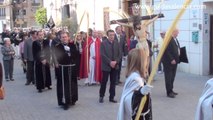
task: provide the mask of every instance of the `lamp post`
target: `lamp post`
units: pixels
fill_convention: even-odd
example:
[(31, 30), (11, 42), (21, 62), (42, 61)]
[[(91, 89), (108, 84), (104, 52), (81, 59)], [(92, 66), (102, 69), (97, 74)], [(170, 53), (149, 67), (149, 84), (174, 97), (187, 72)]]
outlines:
[(52, 12), (54, 5), (52, 1), (50, 4), (51, 13), (50, 16), (52, 16)]
[(47, 28), (48, 26), (51, 30), (55, 25), (54, 20), (53, 21), (52, 14), (52, 10), (54, 5), (52, 1), (50, 4), (51, 11), (50, 13), (50, 17), (47, 23)]

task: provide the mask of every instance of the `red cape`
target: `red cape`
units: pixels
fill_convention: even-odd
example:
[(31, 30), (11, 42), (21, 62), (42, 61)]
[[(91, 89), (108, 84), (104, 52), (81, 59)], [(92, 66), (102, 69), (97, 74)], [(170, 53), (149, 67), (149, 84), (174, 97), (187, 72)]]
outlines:
[[(91, 37), (90, 38), (89, 36), (88, 41), (84, 42), (83, 49), (81, 57), (80, 67), (80, 71), (79, 75), (81, 79), (86, 78), (88, 78), (89, 68), (89, 60), (90, 54), (88, 50), (90, 49), (90, 45), (91, 45), (93, 41)], [(95, 45), (95, 64), (96, 62), (95, 67), (95, 80), (98, 82), (100, 82), (102, 77), (101, 64), (101, 60), (100, 49), (101, 43), (100, 39), (96, 38)]]

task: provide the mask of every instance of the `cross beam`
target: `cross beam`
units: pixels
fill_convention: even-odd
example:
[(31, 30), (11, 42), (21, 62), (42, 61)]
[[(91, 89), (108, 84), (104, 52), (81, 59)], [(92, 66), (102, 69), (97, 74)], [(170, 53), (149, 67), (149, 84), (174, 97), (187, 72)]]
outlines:
[[(152, 14), (154, 15), (141, 16), (140, 19), (141, 20), (147, 20), (152, 19), (158, 15), (156, 14)], [(132, 18), (127, 18), (129, 19), (120, 19), (116, 20), (117, 21), (123, 23), (132, 22)], [(159, 15), (158, 18), (163, 18), (164, 16), (164, 14), (157, 14)], [(109, 24), (116, 24), (116, 23), (115, 20), (113, 20), (109, 22), (111, 23)]]

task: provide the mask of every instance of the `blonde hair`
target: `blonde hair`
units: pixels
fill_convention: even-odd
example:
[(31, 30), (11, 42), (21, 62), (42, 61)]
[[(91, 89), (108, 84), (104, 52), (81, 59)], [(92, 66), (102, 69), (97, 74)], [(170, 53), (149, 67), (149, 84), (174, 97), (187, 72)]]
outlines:
[(142, 49), (133, 49), (129, 52), (127, 62), (126, 74), (126, 78), (127, 77), (133, 72), (139, 72), (140, 76), (144, 78), (148, 77), (146, 75), (147, 69), (148, 71), (147, 67), (148, 63), (147, 64), (148, 60), (148, 56), (147, 56), (145, 51)]

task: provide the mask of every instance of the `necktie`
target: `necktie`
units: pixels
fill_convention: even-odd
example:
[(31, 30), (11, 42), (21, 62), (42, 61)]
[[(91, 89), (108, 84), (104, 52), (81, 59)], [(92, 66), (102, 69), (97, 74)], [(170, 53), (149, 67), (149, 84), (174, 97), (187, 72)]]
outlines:
[(112, 61), (114, 61), (114, 42), (111, 43), (112, 49)]
[(177, 39), (178, 38), (174, 38), (175, 41), (177, 46), (178, 46), (178, 54), (180, 57), (180, 45)]
[(117, 35), (118, 41), (119, 43), (120, 41), (120, 35)]

